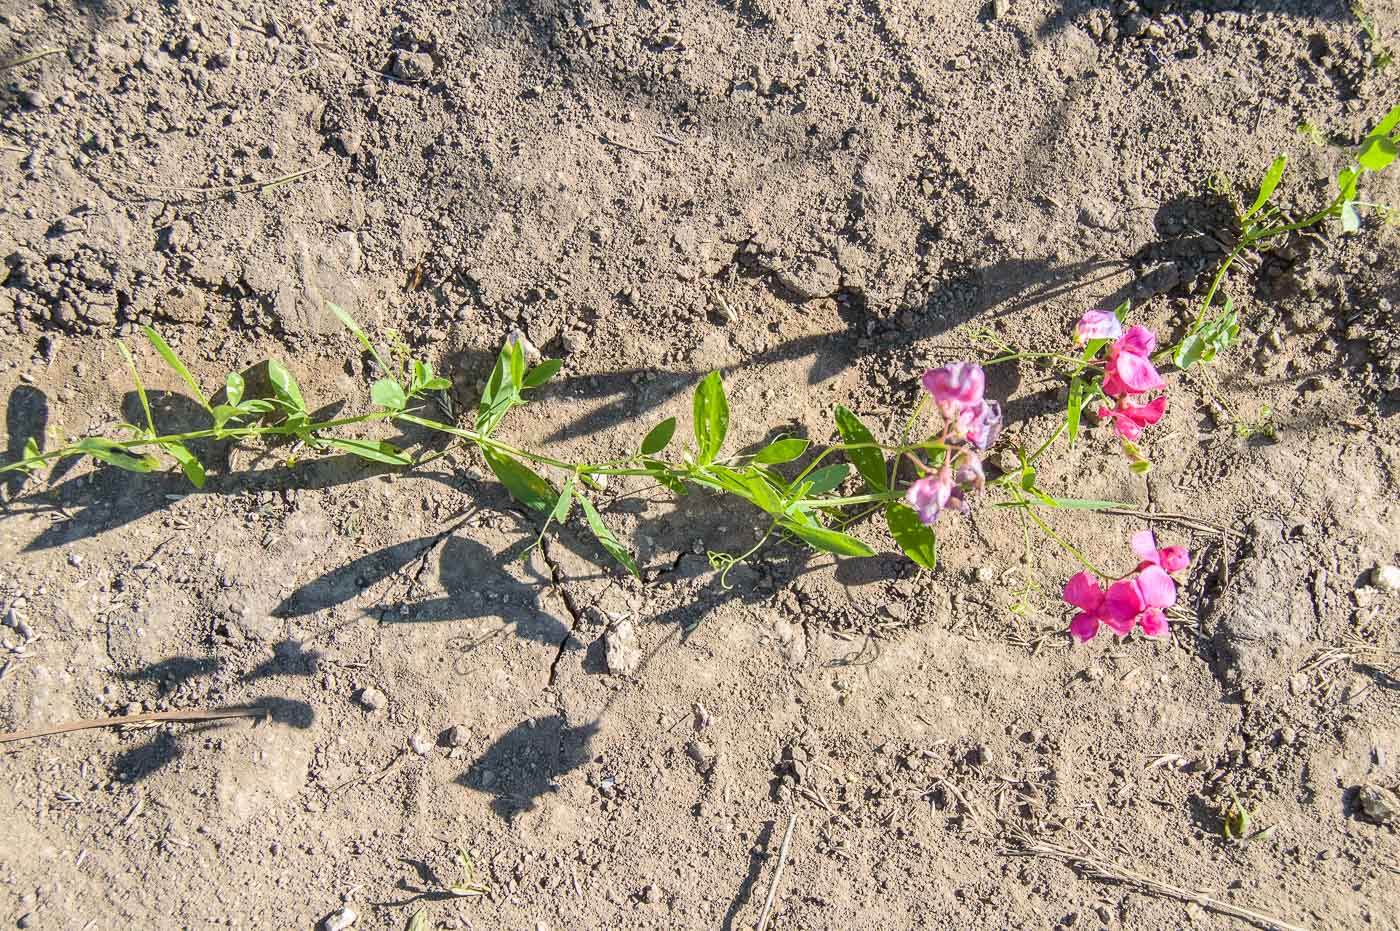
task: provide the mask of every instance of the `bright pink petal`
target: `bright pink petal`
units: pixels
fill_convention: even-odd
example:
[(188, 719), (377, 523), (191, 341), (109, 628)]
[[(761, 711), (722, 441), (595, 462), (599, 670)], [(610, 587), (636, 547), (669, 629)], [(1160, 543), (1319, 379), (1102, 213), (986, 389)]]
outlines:
[(1144, 430), (1143, 426), (1120, 412), (1112, 412), (1115, 419), (1115, 427), (1120, 436), (1131, 442), (1137, 441), (1141, 436)]
[(1100, 619), (1120, 636), (1125, 636), (1131, 632), (1137, 617), (1146, 606), (1142, 593), (1135, 580), (1121, 580), (1110, 585), (1106, 593)]
[(1116, 315), (1111, 311), (1091, 310), (1086, 312), (1076, 324), (1076, 343), (1082, 344), (1091, 340), (1102, 339), (1118, 339), (1123, 333), (1121, 324)]
[(1155, 540), (1155, 536), (1151, 530), (1144, 530), (1134, 534), (1131, 538), (1130, 545), (1133, 552), (1143, 560), (1152, 563), (1158, 563), (1158, 552)]
[(923, 386), (939, 405), (976, 405), (982, 400), (985, 384), (985, 375), (980, 365), (970, 362), (959, 362), (924, 372), (921, 380)]
[(1129, 393), (1128, 388), (1117, 375), (1111, 363), (1107, 369), (1101, 385), (1103, 391), (1107, 396), (1115, 398), (1120, 397)]
[(1116, 342), (1112, 348), (1117, 352), (1141, 356), (1148, 356), (1154, 351), (1157, 343), (1155, 334), (1149, 329), (1141, 325), (1134, 325), (1127, 330), (1121, 339)]
[(1086, 642), (1091, 639), (1097, 634), (1099, 627), (1099, 622), (1096, 617), (1088, 613), (1080, 613), (1072, 620), (1069, 630), (1074, 639), (1081, 643)]
[(1109, 370), (1113, 372), (1132, 395), (1163, 389), (1166, 385), (1148, 357), (1125, 352), (1119, 354), (1109, 362)]
[(1064, 589), (1063, 600), (1067, 603), (1092, 614), (1098, 613), (1104, 602), (1105, 595), (1096, 577), (1087, 571), (1081, 571), (1070, 578)]
[(1147, 404), (1136, 406), (1132, 415), (1137, 420), (1145, 425), (1153, 425), (1160, 421), (1165, 412), (1167, 404), (1166, 395), (1157, 397)]
[(1177, 595), (1175, 582), (1158, 565), (1149, 565), (1139, 573), (1137, 584), (1143, 600), (1148, 607), (1165, 608), (1175, 604)]
[(1146, 636), (1155, 638), (1167, 636), (1168, 626), (1166, 616), (1159, 608), (1149, 607), (1144, 611), (1139, 620), (1143, 632)]
[(1190, 557), (1187, 548), (1180, 546), (1168, 546), (1158, 551), (1158, 562), (1165, 571), (1173, 573), (1186, 569), (1190, 564)]

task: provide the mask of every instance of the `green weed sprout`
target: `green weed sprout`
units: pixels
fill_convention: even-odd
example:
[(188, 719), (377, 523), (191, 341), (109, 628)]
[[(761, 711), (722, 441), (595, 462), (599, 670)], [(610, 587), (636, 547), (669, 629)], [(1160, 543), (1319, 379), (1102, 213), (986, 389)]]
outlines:
[(1278, 155), (1265, 174), (1252, 205), (1236, 217), (1241, 228), (1238, 240), (1219, 265), (1192, 324), (1182, 340), (1169, 350), (1163, 350), (1178, 368), (1186, 369), (1201, 361), (1208, 362), (1235, 341), (1239, 332), (1238, 316), (1227, 294), (1221, 314), (1207, 320), (1215, 298), (1231, 265), (1242, 254), (1268, 241), (1337, 218), (1344, 233), (1360, 230), (1360, 209), (1367, 208), (1389, 215), (1390, 207), (1358, 199), (1358, 184), (1366, 173), (1382, 171), (1392, 164), (1400, 152), (1396, 142), (1400, 139), (1400, 105), (1396, 105), (1368, 134), (1355, 152), (1353, 162), (1340, 172), (1336, 180), (1337, 193), (1327, 206), (1300, 220), (1289, 221), (1282, 210), (1270, 201), (1282, 178), (1287, 164), (1286, 155)]

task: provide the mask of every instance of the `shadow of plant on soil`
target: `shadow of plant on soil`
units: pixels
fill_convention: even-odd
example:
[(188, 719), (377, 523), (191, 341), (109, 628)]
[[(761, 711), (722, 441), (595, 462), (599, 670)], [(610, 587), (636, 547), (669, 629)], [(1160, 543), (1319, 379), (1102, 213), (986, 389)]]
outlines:
[[(177, 733), (164, 724), (148, 739), (125, 749), (114, 758), (110, 766), (112, 777), (132, 784), (141, 781), (182, 757), (190, 735), (219, 729), (233, 722), (227, 721), (206, 722), (183, 728)], [(129, 683), (153, 683), (162, 695), (170, 694), (186, 683), (201, 678), (218, 678), (228, 663), (221, 657), (176, 656), (129, 671), (118, 671), (117, 676)], [(274, 657), (244, 674), (225, 677), (228, 681), (220, 684), (247, 683), (273, 676), (309, 676), (314, 655), (304, 651), (300, 643), (288, 640), (274, 645)], [(299, 729), (308, 729), (315, 721), (315, 711), (309, 703), (272, 694), (263, 694), (238, 703), (266, 709), (266, 718), (253, 726), (267, 726), (263, 721)]]
[(542, 795), (557, 788), (557, 778), (588, 761), (591, 754), (592, 739), (601, 729), (600, 720), (577, 726), (570, 725), (558, 713), (521, 722), (501, 737), (463, 773), (454, 780), (458, 785), (483, 791), (493, 796), (490, 807), (501, 818), (508, 821), (518, 812), (531, 809)]

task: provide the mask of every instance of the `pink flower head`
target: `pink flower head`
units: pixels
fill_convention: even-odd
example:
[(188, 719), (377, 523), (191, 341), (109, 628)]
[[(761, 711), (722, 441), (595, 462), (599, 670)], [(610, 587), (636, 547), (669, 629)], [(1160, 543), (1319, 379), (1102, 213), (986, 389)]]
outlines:
[(1140, 437), (1145, 427), (1157, 423), (1164, 414), (1166, 407), (1166, 396), (1159, 396), (1147, 404), (1139, 405), (1130, 404), (1124, 396), (1119, 396), (1113, 408), (1099, 406), (1097, 413), (1101, 419), (1113, 418), (1117, 432), (1126, 440), (1135, 441)]
[(958, 362), (935, 369), (927, 370), (923, 375), (921, 381), (924, 388), (933, 398), (945, 416), (952, 417), (961, 409), (977, 405), (982, 401), (985, 385), (985, 375), (980, 365), (969, 362)]
[(912, 483), (906, 491), (906, 501), (917, 513), (920, 521), (926, 525), (931, 525), (935, 523), (941, 511), (950, 504), (954, 491), (958, 491), (958, 500), (952, 504), (960, 510), (966, 509), (960, 490), (955, 487), (951, 472), (946, 466), (935, 475), (924, 477)]
[(981, 401), (974, 405), (965, 406), (958, 416), (957, 423), (958, 430), (979, 450), (985, 450), (993, 444), (999, 435), (1002, 424), (1002, 416), (999, 404), (995, 401)]
[(1133, 581), (1114, 582), (1105, 593), (1098, 580), (1089, 572), (1081, 572), (1070, 578), (1063, 592), (1063, 600), (1081, 611), (1071, 622), (1070, 633), (1078, 642), (1085, 642), (1097, 634), (1100, 623), (1107, 625), (1120, 637), (1129, 634), (1142, 607), (1141, 595)]
[(1167, 573), (1178, 572), (1187, 568), (1191, 562), (1189, 552), (1185, 547), (1179, 546), (1157, 547), (1154, 533), (1148, 529), (1134, 534), (1131, 540), (1132, 551), (1142, 560), (1139, 566), (1140, 571), (1151, 565), (1159, 566)]
[(959, 485), (971, 485), (980, 491), (985, 488), (985, 474), (982, 462), (979, 456), (970, 450), (964, 450), (958, 461), (958, 467), (954, 475), (955, 482)]
[(1122, 336), (1123, 330), (1117, 315), (1110, 311), (1088, 310), (1076, 324), (1075, 343), (1081, 345), (1092, 340), (1105, 339), (1114, 340)]
[(1155, 333), (1140, 325), (1134, 325), (1109, 348), (1107, 364), (1102, 386), (1104, 392), (1111, 397), (1118, 397), (1163, 389), (1166, 385), (1150, 360), (1150, 356), (1156, 345)]

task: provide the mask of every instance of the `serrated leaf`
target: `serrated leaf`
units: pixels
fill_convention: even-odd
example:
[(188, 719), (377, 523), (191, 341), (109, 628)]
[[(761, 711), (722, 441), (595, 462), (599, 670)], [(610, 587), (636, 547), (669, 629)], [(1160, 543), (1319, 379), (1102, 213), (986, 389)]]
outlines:
[(633, 576), (640, 579), (640, 573), (629, 551), (603, 522), (592, 502), (585, 496), (579, 495), (578, 500), (589, 526), (595, 537), (603, 548)]
[(884, 513), (892, 536), (898, 546), (912, 561), (926, 569), (935, 569), (937, 562), (937, 541), (933, 530), (920, 521), (916, 512), (906, 505), (892, 502), (886, 505)]
[(242, 399), (245, 391), (245, 380), (241, 374), (236, 372), (232, 372), (226, 377), (225, 387), (226, 405), (236, 408)]
[(809, 440), (798, 438), (785, 438), (774, 441), (757, 453), (753, 458), (753, 463), (766, 465), (786, 463), (798, 458), (805, 452), (809, 445)]
[(720, 373), (712, 372), (700, 382), (695, 391), (693, 401), (694, 432), (697, 444), (698, 458), (697, 464), (702, 466), (712, 462), (720, 449), (727, 434), (729, 423), (729, 410)]
[(171, 368), (182, 378), (203, 407), (207, 410), (209, 406), (209, 402), (196, 381), (188, 369), (160, 334), (150, 326), (143, 325), (142, 329), (148, 340)]
[(177, 461), (185, 475), (196, 488), (203, 488), (206, 478), (206, 470), (200, 461), (182, 444), (175, 442), (167, 442), (163, 447), (168, 454)]
[(489, 467), (516, 500), (523, 505), (542, 514), (550, 513), (557, 503), (558, 495), (550, 483), (527, 466), (509, 455), (487, 446), (482, 446), (482, 453)]
[(402, 410), (407, 402), (407, 396), (399, 383), (391, 378), (381, 378), (373, 383), (371, 390), (371, 401), (376, 405), (393, 410)]
[(304, 415), (306, 411), (305, 403), (298, 384), (288, 369), (276, 359), (269, 359), (267, 363), (267, 372), (276, 397), (291, 416)]
[(874, 445), (875, 441), (870, 431), (855, 414), (843, 406), (836, 406), (835, 419), (838, 431), (844, 443), (850, 445), (873, 444), (862, 448), (844, 450), (846, 456), (855, 466), (872, 491), (883, 492), (887, 489), (886, 463), (882, 451)]
[(385, 441), (356, 440), (335, 438), (323, 440), (324, 444), (367, 460), (390, 465), (411, 465), (413, 460), (394, 445)]
[(654, 455), (665, 449), (672, 439), (677, 423), (675, 417), (670, 417), (658, 424), (647, 433), (640, 446), (640, 452), (646, 456)]
[(562, 368), (562, 360), (556, 359), (546, 359), (530, 370), (524, 377), (522, 383), (522, 388), (531, 389), (542, 386), (555, 376)]
[(97, 437), (80, 440), (73, 448), (78, 451), (124, 470), (139, 473), (149, 473), (159, 467), (159, 460), (151, 454), (137, 456), (120, 447), (112, 441)]
[(1281, 154), (1273, 162), (1265, 175), (1254, 203), (1246, 212), (1241, 219), (1246, 220), (1262, 208), (1279, 184), (1287, 164), (1287, 156)]
[(837, 555), (867, 557), (875, 555), (874, 550), (860, 540), (846, 534), (813, 525), (803, 525), (785, 519), (779, 524), (803, 540), (815, 549)]
[(1397, 145), (1385, 136), (1372, 136), (1367, 138), (1357, 156), (1358, 163), (1367, 170), (1375, 172), (1383, 170), (1397, 158)]
[(1072, 447), (1078, 436), (1084, 401), (1084, 383), (1081, 377), (1077, 376), (1072, 379), (1069, 389), (1067, 404), (1067, 423), (1068, 443)]
[(826, 494), (838, 487), (845, 481), (849, 474), (850, 468), (847, 464), (840, 463), (818, 469), (809, 474), (804, 481), (811, 483), (805, 495), (815, 497)]

